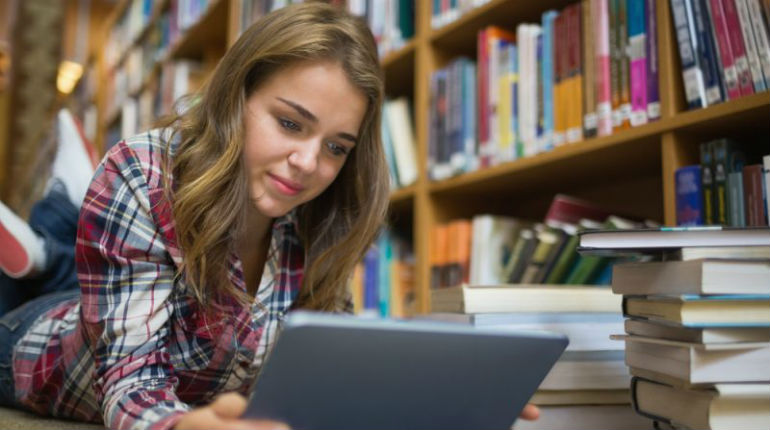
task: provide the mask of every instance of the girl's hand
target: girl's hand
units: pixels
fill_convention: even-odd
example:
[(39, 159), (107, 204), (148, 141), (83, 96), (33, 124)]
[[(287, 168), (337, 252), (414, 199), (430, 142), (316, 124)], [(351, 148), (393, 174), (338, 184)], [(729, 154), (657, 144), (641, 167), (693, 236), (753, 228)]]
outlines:
[(532, 404), (527, 404), (522, 411), (519, 418), (526, 420), (533, 421), (539, 419), (540, 411), (538, 407)]
[(235, 393), (226, 393), (216, 397), (212, 403), (206, 406), (197, 408), (188, 412), (179, 420), (174, 428), (178, 430), (209, 430), (213, 429), (222, 430), (289, 430), (288, 426), (282, 423), (266, 420), (245, 420), (240, 418), (247, 406), (247, 401), (242, 395)]

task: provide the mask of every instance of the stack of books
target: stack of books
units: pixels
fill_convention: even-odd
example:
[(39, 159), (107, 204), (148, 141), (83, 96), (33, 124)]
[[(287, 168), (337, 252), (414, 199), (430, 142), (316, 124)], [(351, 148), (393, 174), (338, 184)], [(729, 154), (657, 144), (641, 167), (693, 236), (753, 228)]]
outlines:
[(529, 428), (546, 429), (652, 429), (652, 421), (634, 413), (631, 404), (629, 386), (631, 377), (623, 361), (623, 345), (610, 339), (610, 335), (622, 330), (623, 320), (620, 312), (621, 298), (612, 294), (610, 288), (584, 285), (572, 286), (529, 284), (505, 284), (501, 285), (464, 285), (431, 290), (432, 313), (427, 318), (444, 321), (449, 321), (502, 330), (558, 332), (567, 336), (570, 342), (565, 352), (546, 377), (531, 401), (542, 409), (541, 420), (530, 423), (519, 420), (515, 426), (516, 430)]
[(631, 390), (633, 405), (638, 413), (674, 428), (705, 429), (770, 429), (770, 276), (770, 228), (738, 228), (694, 227), (609, 232), (585, 232), (580, 239), (580, 249), (585, 253), (657, 255), (657, 261), (619, 263), (613, 267), (612, 292), (623, 297), (624, 334), (612, 337), (625, 341), (625, 361), (632, 375)]

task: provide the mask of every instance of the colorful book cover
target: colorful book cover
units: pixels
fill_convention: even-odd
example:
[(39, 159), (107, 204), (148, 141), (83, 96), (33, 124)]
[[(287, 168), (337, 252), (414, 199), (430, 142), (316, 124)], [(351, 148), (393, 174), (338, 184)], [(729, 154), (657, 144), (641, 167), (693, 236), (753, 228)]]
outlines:
[(619, 61), (620, 99), (620, 111), (621, 119), (620, 129), (628, 128), (630, 126), (631, 104), (630, 73), (629, 50), (627, 12), (628, 0), (619, 0), (618, 17), (618, 25), (616, 29), (617, 35), (617, 45)]
[(711, 29), (716, 43), (718, 64), (720, 64), (721, 68), (723, 83), (726, 90), (727, 100), (736, 99), (740, 97), (740, 89), (738, 85), (738, 75), (736, 69), (728, 32), (727, 22), (722, 8), (722, 4), (720, 0), (708, 0), (706, 3), (711, 21)]
[(555, 146), (563, 145), (566, 141), (566, 135), (567, 125), (566, 114), (567, 108), (565, 87), (567, 80), (567, 73), (566, 66), (567, 62), (566, 33), (566, 14), (562, 13), (555, 18), (553, 27), (554, 33), (554, 67), (555, 71), (554, 75), (554, 131), (553, 138)]
[(647, 123), (647, 68), (646, 45), (647, 33), (645, 22), (645, 0), (627, 0), (628, 46), (628, 51), (630, 66), (631, 110), (630, 122), (632, 126), (638, 126)]
[(720, 0), (728, 31), (728, 36), (734, 59), (734, 63), (737, 75), (737, 81), (741, 96), (754, 94), (752, 77), (750, 71), (740, 22), (736, 6), (736, 0)]
[(611, 73), (610, 42), (608, 0), (592, 0), (591, 11), (593, 15), (594, 29), (595, 55), (595, 85), (597, 108), (597, 134), (600, 136), (606, 136), (612, 134), (613, 125), (611, 91)]
[(712, 171), (714, 176), (714, 201), (715, 223), (722, 225), (728, 225), (728, 211), (729, 211), (727, 199), (727, 175), (730, 171), (729, 160), (733, 153), (736, 151), (734, 143), (727, 139), (723, 138), (712, 141), (713, 163)]
[(746, 227), (763, 226), (768, 226), (765, 210), (766, 210), (764, 199), (763, 186), (763, 169), (761, 164), (744, 165), (743, 172), (743, 183), (745, 203)]
[(765, 86), (770, 87), (770, 44), (767, 25), (764, 20), (762, 11), (758, 0), (747, 0), (747, 3), (754, 33), (757, 50), (765, 81)]
[(686, 100), (690, 109), (706, 107), (705, 89), (703, 75), (699, 62), (697, 51), (697, 39), (695, 35), (693, 19), (689, 5), (688, 0), (670, 0), (672, 17), (674, 22), (681, 67)]
[(653, 121), (660, 118), (660, 109), (658, 49), (658, 40), (657, 11), (656, 0), (645, 0), (646, 34), (646, 45), (645, 43), (646, 59), (647, 99), (647, 116), (649, 121)]
[(701, 175), (701, 165), (684, 166), (676, 170), (675, 175), (676, 211), (676, 224), (679, 226), (695, 226), (704, 224), (704, 214)]

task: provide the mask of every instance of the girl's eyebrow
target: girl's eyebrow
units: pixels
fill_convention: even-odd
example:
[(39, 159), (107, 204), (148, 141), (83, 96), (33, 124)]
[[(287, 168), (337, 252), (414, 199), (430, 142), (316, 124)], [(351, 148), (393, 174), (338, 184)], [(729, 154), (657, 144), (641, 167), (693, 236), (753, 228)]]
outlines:
[(275, 97), (280, 101), (288, 105), (294, 109), (302, 116), (308, 120), (314, 123), (318, 123), (318, 118), (308, 110), (299, 104), (279, 97)]
[[(301, 116), (310, 121), (314, 123), (318, 123), (318, 118), (312, 113), (301, 105), (297, 103), (280, 97), (276, 97), (276, 99), (287, 105), (291, 107), (298, 112)], [(357, 144), (357, 138), (349, 133), (342, 132), (337, 135), (339, 138), (347, 140), (353, 143), (354, 145)]]

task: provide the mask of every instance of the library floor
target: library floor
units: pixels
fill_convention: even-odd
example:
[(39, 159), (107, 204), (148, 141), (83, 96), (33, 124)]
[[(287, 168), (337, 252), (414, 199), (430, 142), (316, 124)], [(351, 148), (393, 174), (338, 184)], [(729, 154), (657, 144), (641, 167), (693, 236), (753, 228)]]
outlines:
[(0, 429), (7, 430), (47, 429), (56, 430), (102, 430), (105, 428), (100, 425), (42, 417), (23, 411), (0, 407)]

